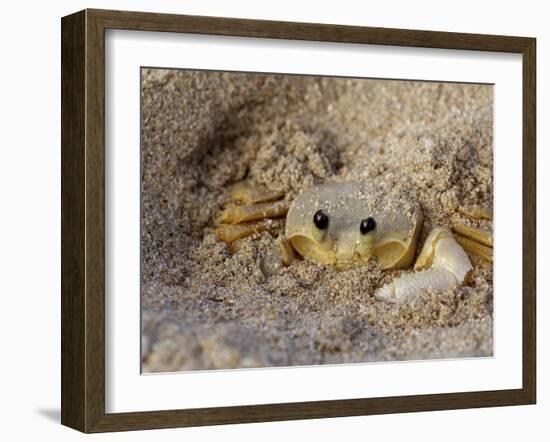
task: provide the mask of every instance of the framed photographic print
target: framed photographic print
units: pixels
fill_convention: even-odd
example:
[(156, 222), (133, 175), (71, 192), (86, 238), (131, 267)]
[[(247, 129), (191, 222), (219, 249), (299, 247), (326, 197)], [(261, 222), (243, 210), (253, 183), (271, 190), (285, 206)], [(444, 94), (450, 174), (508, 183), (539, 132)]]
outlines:
[(530, 38), (113, 11), (87, 10), (62, 18), (62, 423), (85, 432), (95, 432), (528, 404), (536, 403), (535, 302), (535, 109), (535, 39)]

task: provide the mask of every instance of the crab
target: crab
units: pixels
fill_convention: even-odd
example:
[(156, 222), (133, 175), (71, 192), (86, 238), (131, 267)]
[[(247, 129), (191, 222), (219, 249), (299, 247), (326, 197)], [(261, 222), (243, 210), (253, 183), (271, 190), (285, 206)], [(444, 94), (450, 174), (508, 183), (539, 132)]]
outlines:
[[(333, 182), (310, 188), (301, 193), (290, 204), (283, 200), (284, 194), (241, 182), (230, 191), (232, 202), (218, 217), (216, 231), (219, 239), (232, 246), (240, 239), (263, 231), (282, 232), (284, 223), (284, 234), (279, 234), (277, 241), (279, 250), (278, 259), (271, 259), (270, 264), (264, 267), (264, 273), (273, 274), (283, 265), (291, 265), (293, 261), (300, 258), (322, 265), (330, 265), (342, 270), (368, 265), (374, 259), (382, 269), (407, 269), (413, 266), (413, 271), (402, 274), (375, 291), (375, 297), (386, 302), (399, 302), (422, 290), (441, 291), (467, 283), (473, 271), (473, 265), (486, 265), (492, 263), (492, 228), (479, 228), (473, 223), (453, 221), (450, 227), (436, 227), (430, 232), (417, 256), (417, 244), (423, 221), (423, 213), (417, 201), (395, 189), (389, 189), (374, 181), (364, 182)], [(459, 207), (461, 214), (476, 220), (493, 220), (491, 211), (481, 206)]]

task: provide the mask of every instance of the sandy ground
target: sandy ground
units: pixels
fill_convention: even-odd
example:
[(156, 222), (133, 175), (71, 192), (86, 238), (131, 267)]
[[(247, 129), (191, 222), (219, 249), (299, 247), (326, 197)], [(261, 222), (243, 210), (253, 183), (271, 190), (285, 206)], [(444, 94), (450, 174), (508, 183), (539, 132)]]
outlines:
[(492, 267), (476, 267), (468, 285), (441, 293), (422, 292), (401, 304), (390, 304), (374, 299), (373, 291), (406, 270), (382, 271), (375, 265), (344, 271), (299, 260), (272, 277), (262, 274), (261, 261), (274, 246), (275, 236), (265, 232), (243, 240), (234, 254), (214, 234), (213, 221), (228, 201), (227, 186), (243, 179), (284, 192), (289, 202), (306, 187), (331, 180), (382, 180), (389, 186), (398, 187), (420, 202), (425, 218), (418, 247), (434, 226), (447, 226), (455, 216), (472, 223), (457, 212), (457, 207), (475, 204), (491, 206), (493, 194), (492, 169), (492, 86), (308, 77), (144, 69), (142, 87), (142, 359), (144, 372), (297, 365), (480, 356), (492, 356), (493, 298)]

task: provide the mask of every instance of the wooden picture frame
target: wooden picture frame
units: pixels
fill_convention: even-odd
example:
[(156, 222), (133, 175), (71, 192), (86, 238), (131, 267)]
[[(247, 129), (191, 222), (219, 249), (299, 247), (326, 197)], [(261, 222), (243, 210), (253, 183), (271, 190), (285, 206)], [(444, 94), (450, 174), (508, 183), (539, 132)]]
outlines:
[[(300, 419), (530, 404), (536, 401), (536, 57), (536, 42), (534, 38), (299, 23), (98, 10), (85, 10), (62, 18), (62, 383), (62, 424), (86, 432), (97, 432)], [(109, 414), (105, 412), (105, 162), (105, 29), (156, 31), (333, 42), (515, 53), (522, 54), (523, 76), (523, 382), (519, 389), (291, 403)]]

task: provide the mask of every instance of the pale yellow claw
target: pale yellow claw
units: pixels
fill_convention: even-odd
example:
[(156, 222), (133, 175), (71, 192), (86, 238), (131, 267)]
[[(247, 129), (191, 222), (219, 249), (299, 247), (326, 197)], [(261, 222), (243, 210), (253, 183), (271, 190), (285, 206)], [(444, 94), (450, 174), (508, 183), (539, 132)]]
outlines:
[(228, 206), (220, 215), (217, 221), (220, 224), (238, 224), (244, 222), (253, 221), (268, 218), (284, 217), (288, 211), (288, 204), (282, 200), (278, 202), (261, 203), (252, 205), (246, 205), (240, 206), (236, 205)]
[(455, 287), (459, 284), (453, 274), (449, 270), (435, 268), (406, 274), (394, 279), (393, 281), (383, 286), (375, 292), (375, 297), (380, 300), (393, 303), (407, 300), (408, 298), (417, 295), (420, 291), (429, 290), (435, 292), (441, 292), (447, 289)]
[(491, 247), (493, 246), (493, 235), (490, 231), (483, 229), (465, 225), (465, 224), (458, 222), (453, 222), (452, 229), (457, 233), (463, 236)]
[(415, 270), (423, 270), (429, 268), (444, 268), (452, 273), (460, 284), (466, 282), (472, 269), (471, 263), (466, 253), (455, 240), (450, 231), (444, 228), (434, 228), (426, 240), (414, 267)]
[(227, 243), (231, 243), (239, 239), (241, 239), (256, 233), (264, 231), (274, 231), (281, 228), (282, 224), (281, 220), (274, 220), (269, 219), (261, 221), (251, 222), (241, 224), (231, 225), (227, 224), (219, 226), (216, 230), (216, 233), (219, 239)]
[(451, 232), (443, 228), (435, 228), (428, 237), (417, 260), (414, 273), (408, 273), (398, 277), (375, 292), (375, 296), (379, 299), (390, 302), (402, 301), (424, 290), (429, 290), (438, 292), (461, 285), (467, 282), (473, 269), (470, 261), (466, 253), (455, 240)]

